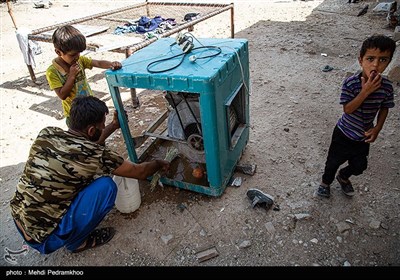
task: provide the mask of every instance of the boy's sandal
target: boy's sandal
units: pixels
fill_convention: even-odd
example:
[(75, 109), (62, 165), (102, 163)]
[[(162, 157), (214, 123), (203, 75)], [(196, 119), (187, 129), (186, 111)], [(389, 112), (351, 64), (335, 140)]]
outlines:
[(328, 185), (327, 187), (320, 185), (317, 190), (317, 195), (328, 198), (330, 197), (330, 188)]
[(72, 251), (72, 253), (77, 253), (106, 244), (107, 243), (112, 239), (116, 232), (114, 228), (112, 227), (104, 227), (106, 228), (101, 228), (97, 229), (90, 233), (87, 239), (84, 247), (76, 249), (77, 250)]
[(345, 180), (340, 176), (340, 172), (336, 177), (337, 180), (341, 186), (341, 188), (343, 192), (346, 196), (351, 197), (355, 195), (355, 192), (353, 187), (350, 181), (349, 180)]

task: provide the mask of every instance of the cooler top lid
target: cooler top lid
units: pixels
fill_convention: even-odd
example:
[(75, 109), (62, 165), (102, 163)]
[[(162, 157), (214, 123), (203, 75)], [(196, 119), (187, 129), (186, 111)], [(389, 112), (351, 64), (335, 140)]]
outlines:
[[(203, 79), (209, 79), (216, 76), (221, 68), (226, 64), (228, 60), (237, 59), (233, 58), (243, 47), (247, 52), (247, 39), (232, 39), (202, 38), (193, 41), (194, 47), (191, 51), (185, 54), (182, 49), (178, 44), (170, 45), (175, 42), (175, 38), (162, 38), (134, 53), (129, 57), (121, 62), (123, 67), (118, 70), (106, 70), (106, 76), (130, 76), (138, 78), (144, 78), (148, 76), (156, 77), (157, 76), (165, 76), (177, 79), (181, 78), (186, 79), (195, 78), (196, 80)], [(210, 57), (204, 58), (206, 56)]]

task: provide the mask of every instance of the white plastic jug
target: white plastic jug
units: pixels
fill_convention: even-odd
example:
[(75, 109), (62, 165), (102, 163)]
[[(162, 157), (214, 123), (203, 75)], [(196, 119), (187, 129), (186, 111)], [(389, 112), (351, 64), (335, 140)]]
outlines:
[(118, 211), (122, 213), (130, 213), (136, 211), (139, 207), (141, 203), (141, 196), (139, 187), (139, 183), (137, 179), (122, 177), (114, 175), (113, 179), (117, 185), (118, 189), (115, 205)]

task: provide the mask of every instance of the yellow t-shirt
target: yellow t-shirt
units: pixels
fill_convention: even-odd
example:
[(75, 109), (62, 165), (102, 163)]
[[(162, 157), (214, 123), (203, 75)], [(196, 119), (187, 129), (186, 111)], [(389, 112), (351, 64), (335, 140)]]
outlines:
[[(80, 56), (77, 62), (81, 70), (76, 76), (75, 83), (73, 87), (69, 96), (64, 100), (62, 100), (62, 104), (63, 112), (65, 117), (69, 117), (71, 105), (74, 98), (78, 95), (83, 95), (87, 96), (90, 95), (94, 95), (87, 81), (84, 69), (92, 69), (92, 59), (84, 56)], [(46, 71), (46, 77), (51, 90), (53, 90), (57, 88), (61, 88), (65, 83), (68, 77), (68, 73), (57, 63), (55, 58)]]

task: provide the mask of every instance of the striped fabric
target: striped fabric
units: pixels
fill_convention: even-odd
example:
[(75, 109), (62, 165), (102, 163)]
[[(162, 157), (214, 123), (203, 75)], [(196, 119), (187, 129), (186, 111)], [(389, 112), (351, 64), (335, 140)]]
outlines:
[[(357, 141), (361, 141), (365, 140), (365, 131), (366, 131), (374, 126), (374, 120), (380, 108), (390, 108), (394, 107), (394, 96), (392, 83), (386, 77), (382, 77), (381, 87), (376, 91), (368, 96), (357, 110), (350, 114), (344, 113), (338, 121), (337, 125), (346, 136), (351, 139)], [(342, 86), (342, 91), (340, 97), (340, 104), (344, 105), (354, 99), (361, 91), (361, 73), (349, 77), (345, 80)]]

